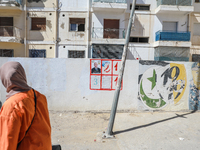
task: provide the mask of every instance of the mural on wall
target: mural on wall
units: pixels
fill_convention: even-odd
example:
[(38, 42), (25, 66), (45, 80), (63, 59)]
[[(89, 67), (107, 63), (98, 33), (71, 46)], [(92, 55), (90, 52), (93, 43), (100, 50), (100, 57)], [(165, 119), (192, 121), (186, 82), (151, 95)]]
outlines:
[(139, 80), (139, 86), (138, 97), (142, 102), (144, 105), (151, 109), (161, 109), (168, 105), (169, 104), (177, 104), (180, 100), (183, 95), (186, 88), (187, 81), (186, 72), (185, 66), (183, 64), (171, 63), (164, 62), (148, 61), (140, 61)]
[(191, 68), (192, 72), (192, 76), (193, 78), (190, 82), (190, 88), (189, 103), (189, 109), (192, 110), (200, 110), (200, 63), (196, 62), (194, 63), (193, 64)]
[(119, 69), (121, 64), (121, 60), (117, 60), (107, 59), (109, 60), (103, 59), (90, 59), (90, 89), (93, 90), (115, 90), (117, 86), (118, 76)]

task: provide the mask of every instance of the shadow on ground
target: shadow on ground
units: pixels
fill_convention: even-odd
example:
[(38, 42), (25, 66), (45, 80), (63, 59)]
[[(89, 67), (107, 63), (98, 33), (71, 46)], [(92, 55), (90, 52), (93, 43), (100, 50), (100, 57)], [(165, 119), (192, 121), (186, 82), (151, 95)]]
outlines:
[(136, 130), (142, 128), (148, 127), (159, 123), (167, 121), (178, 118), (187, 118), (185, 116), (195, 113), (197, 110), (198, 109), (194, 110), (188, 113), (182, 114), (183, 115), (176, 114), (176, 116), (169, 118), (161, 120), (147, 124), (139, 126), (138, 126), (131, 128), (123, 130), (113, 132), (114, 135), (122, 133), (131, 131)]

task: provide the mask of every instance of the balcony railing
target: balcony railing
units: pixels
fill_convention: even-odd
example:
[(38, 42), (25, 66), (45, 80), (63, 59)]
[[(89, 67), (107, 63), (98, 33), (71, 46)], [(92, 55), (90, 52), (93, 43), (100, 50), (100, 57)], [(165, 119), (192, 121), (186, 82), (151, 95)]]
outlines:
[(164, 5), (172, 5), (187, 6), (191, 6), (192, 4), (192, 0), (157, 0), (157, 6)]
[(106, 3), (126, 3), (126, 0), (93, 0), (93, 2), (97, 2)]
[(92, 34), (92, 38), (97, 39), (124, 39), (125, 37), (126, 30), (124, 29), (109, 29), (97, 28), (93, 28)]
[(0, 0), (0, 4), (16, 4), (14, 5), (18, 6), (22, 5), (22, 0)]
[(156, 33), (156, 41), (190, 41), (190, 32), (180, 32), (164, 31), (159, 31), (157, 32)]
[(0, 36), (3, 37), (15, 37), (20, 40), (22, 37), (22, 30), (16, 27), (12, 26), (0, 26)]

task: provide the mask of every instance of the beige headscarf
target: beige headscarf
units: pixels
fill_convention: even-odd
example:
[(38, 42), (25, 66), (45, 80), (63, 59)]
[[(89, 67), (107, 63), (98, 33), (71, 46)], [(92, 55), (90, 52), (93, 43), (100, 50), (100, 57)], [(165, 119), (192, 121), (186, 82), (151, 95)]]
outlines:
[(15, 62), (11, 61), (13, 62), (8, 62), (1, 66), (0, 71), (0, 76), (2, 83), (6, 89), (6, 91), (8, 94), (6, 95), (7, 99), (12, 96), (20, 92), (28, 91), (32, 88), (27, 85), (26, 75), (24, 69), (20, 63), (19, 62)]

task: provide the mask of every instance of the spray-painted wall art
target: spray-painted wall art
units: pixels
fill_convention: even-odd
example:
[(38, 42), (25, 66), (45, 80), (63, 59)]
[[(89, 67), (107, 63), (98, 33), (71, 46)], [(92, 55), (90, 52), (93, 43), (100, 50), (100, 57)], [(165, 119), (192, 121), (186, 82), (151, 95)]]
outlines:
[(121, 60), (115, 60), (107, 59), (109, 60), (103, 59), (91, 59), (90, 62), (90, 89), (93, 90), (115, 90), (117, 85), (118, 78), (118, 74), (121, 63)]
[(191, 68), (192, 74), (192, 80), (190, 82), (190, 87), (189, 102), (189, 109), (192, 110), (200, 110), (200, 63), (197, 62), (193, 63), (193, 64)]
[(151, 109), (161, 109), (168, 105), (169, 104), (176, 104), (179, 102), (183, 95), (185, 91), (187, 82), (186, 71), (184, 64), (170, 63), (166, 62), (146, 61), (140, 61), (139, 78), (139, 86), (138, 97), (141, 102), (147, 107)]

